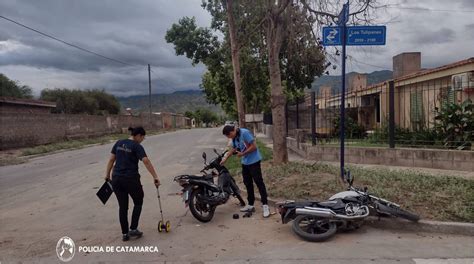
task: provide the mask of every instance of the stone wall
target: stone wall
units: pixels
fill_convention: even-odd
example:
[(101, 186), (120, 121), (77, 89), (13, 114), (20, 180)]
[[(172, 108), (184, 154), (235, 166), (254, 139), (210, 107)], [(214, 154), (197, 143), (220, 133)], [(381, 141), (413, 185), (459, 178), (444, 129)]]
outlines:
[[(370, 148), (358, 147), (347, 147), (345, 150), (345, 159), (346, 163), (371, 164), (393, 166), (402, 166), (452, 170), (469, 171), (474, 171), (474, 151), (443, 150), (435, 149), (424, 149), (394, 148), (396, 149), (369, 147)], [(309, 160), (336, 162), (340, 161), (340, 151), (338, 146), (322, 146), (318, 145), (314, 146), (308, 143), (301, 143), (294, 138), (287, 138), (288, 148), (303, 157)]]

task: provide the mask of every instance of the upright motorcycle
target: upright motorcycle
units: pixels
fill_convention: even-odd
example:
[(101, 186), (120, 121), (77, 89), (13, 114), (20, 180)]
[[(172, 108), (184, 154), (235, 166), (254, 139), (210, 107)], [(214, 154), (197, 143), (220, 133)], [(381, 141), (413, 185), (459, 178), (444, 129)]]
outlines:
[[(212, 220), (216, 207), (219, 205), (225, 204), (229, 200), (230, 196), (236, 197), (239, 201), (242, 207), (246, 205), (241, 196), (240, 190), (226, 167), (220, 164), (227, 151), (220, 154), (214, 149), (214, 151), (217, 156), (208, 163), (206, 158), (207, 154), (203, 152), (202, 156), (204, 160), (204, 168), (200, 171), (204, 175), (180, 175), (175, 177), (174, 179), (182, 188), (182, 196), (186, 206), (189, 206), (192, 215), (198, 220), (202, 222), (208, 222)], [(218, 176), (218, 184), (214, 184), (214, 177)]]
[(375, 196), (369, 193), (367, 187), (363, 189), (356, 188), (352, 185), (354, 179), (348, 171), (344, 179), (349, 185), (348, 190), (335, 194), (326, 201), (321, 202), (315, 201), (306, 201), (302, 202), (286, 201), (278, 204), (278, 209), (282, 219), (282, 223), (285, 224), (293, 220), (292, 228), (295, 234), (304, 239), (309, 241), (316, 242), (327, 240), (335, 234), (338, 229), (357, 229), (369, 215), (388, 216), (400, 217), (415, 222), (419, 220), (419, 216), (400, 208), (400, 205)]

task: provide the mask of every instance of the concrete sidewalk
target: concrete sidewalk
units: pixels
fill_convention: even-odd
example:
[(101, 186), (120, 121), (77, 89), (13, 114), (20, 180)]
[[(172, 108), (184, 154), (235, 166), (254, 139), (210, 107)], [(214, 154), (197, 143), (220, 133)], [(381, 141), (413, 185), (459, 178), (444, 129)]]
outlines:
[[(448, 170), (414, 167), (391, 166), (383, 165), (361, 164), (345, 163), (348, 165), (355, 166), (363, 168), (372, 169), (387, 169), (393, 171), (406, 171), (425, 174), (435, 176), (448, 176), (461, 177), (466, 179), (470, 179), (474, 180), (474, 172), (464, 171)], [(313, 164), (317, 162), (319, 163), (332, 165), (339, 166), (340, 162), (332, 162), (312, 160), (307, 160), (303, 158), (297, 154), (289, 150), (289, 160)], [(271, 139), (267, 138), (264, 134), (256, 134), (258, 140), (263, 141), (268, 148), (273, 148), (273, 144)]]

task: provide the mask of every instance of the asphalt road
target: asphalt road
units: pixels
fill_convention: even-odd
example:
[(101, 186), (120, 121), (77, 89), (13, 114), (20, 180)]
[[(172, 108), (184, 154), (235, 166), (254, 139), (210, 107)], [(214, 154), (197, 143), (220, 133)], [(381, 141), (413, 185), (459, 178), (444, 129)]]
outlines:
[[(201, 151), (207, 151), (208, 156), (212, 156), (212, 148), (223, 148), (227, 142), (218, 129), (194, 129), (147, 137), (143, 144), (157, 170), (162, 182), (161, 193), (165, 218), (171, 221), (172, 229), (171, 233), (158, 233), (157, 224), (159, 217), (158, 203), (151, 177), (141, 165), (142, 178), (145, 194), (144, 205), (139, 228), (145, 233), (141, 239), (122, 242), (118, 216), (118, 206), (114, 196), (104, 207), (95, 195), (97, 189), (103, 182), (106, 164), (112, 144), (97, 146), (54, 154), (32, 159), (28, 163), (0, 168), (0, 264), (24, 262), (61, 263), (56, 254), (56, 244), (61, 237), (68, 236), (74, 240), (76, 247), (75, 257), (68, 263), (122, 262), (127, 263), (137, 262), (198, 263), (216, 262), (237, 263), (467, 263), (472, 264), (474, 260), (474, 237), (387, 231), (365, 227), (350, 233), (339, 234), (329, 241), (322, 243), (310, 243), (302, 241), (292, 233), (290, 225), (281, 225), (277, 214), (265, 220), (261, 216), (261, 207), (257, 205), (257, 214), (250, 218), (232, 219), (232, 214), (239, 211), (235, 200), (218, 208), (212, 222), (203, 224), (194, 219), (184, 206), (179, 195), (180, 187), (172, 181), (173, 176), (185, 173), (198, 173), (202, 166)], [(96, 245), (96, 249), (121, 246), (157, 246), (160, 253), (133, 253), (79, 252), (79, 247)]]

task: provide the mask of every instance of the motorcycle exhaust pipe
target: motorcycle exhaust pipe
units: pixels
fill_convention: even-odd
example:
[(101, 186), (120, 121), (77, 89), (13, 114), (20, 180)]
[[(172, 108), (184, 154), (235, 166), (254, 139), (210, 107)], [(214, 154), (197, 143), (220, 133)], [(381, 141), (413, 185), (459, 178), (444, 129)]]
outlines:
[(331, 210), (328, 210), (320, 208), (310, 208), (312, 209), (306, 208), (297, 208), (295, 212), (298, 215), (302, 214), (306, 215), (310, 215), (315, 216), (326, 218), (335, 218), (336, 214), (336, 213)]
[(303, 208), (297, 208), (295, 212), (298, 215), (310, 215), (320, 217), (333, 219), (350, 220), (354, 220), (366, 218), (369, 214), (369, 210), (366, 206), (366, 209), (365, 207), (366, 213), (362, 215), (350, 216), (345, 215), (337, 214), (333, 211), (329, 209), (323, 208), (316, 208), (307, 207)]

